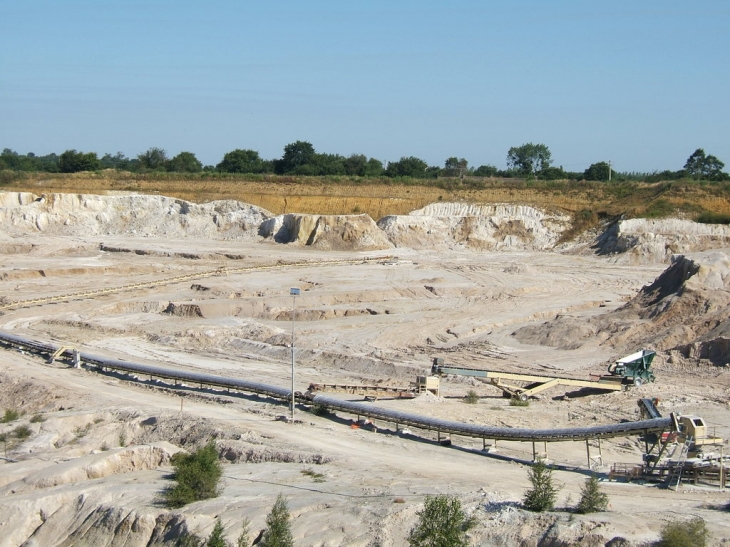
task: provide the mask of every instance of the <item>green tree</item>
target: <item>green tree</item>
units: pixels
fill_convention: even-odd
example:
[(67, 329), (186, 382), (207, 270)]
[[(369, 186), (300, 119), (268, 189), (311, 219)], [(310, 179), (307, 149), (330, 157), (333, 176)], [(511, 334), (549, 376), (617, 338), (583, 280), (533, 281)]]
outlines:
[(552, 469), (546, 465), (544, 461), (540, 460), (532, 465), (528, 473), (528, 478), (531, 482), (532, 488), (527, 491), (523, 500), (523, 504), (526, 509), (537, 512), (548, 511), (553, 509), (557, 496), (558, 488), (554, 486), (552, 476)]
[(467, 173), (468, 169), (468, 162), (465, 158), (449, 157), (445, 162), (445, 166), (442, 175), (450, 177), (463, 177)]
[(225, 154), (222, 161), (216, 166), (216, 170), (221, 172), (236, 173), (260, 173), (264, 171), (264, 162), (259, 155), (258, 151), (247, 149), (237, 149)]
[(67, 150), (59, 156), (59, 168), (61, 172), (67, 173), (71, 173), (83, 171), (91, 171), (99, 169), (100, 163), (96, 153), (92, 152), (88, 153), (78, 152), (75, 150)]
[(423, 509), (417, 513), (419, 520), (409, 533), (408, 542), (411, 547), (459, 547), (468, 545), (465, 530), (467, 521), (458, 498), (445, 495), (426, 496)]
[(688, 158), (683, 168), (689, 176), (697, 180), (703, 179), (712, 180), (722, 179), (722, 170), (725, 164), (716, 157), (712, 155), (707, 155), (703, 149), (699, 148)]
[(706, 159), (706, 155), (703, 149), (699, 148), (688, 158), (684, 166), (685, 170), (689, 176), (698, 180), (700, 179), (703, 173), (704, 165)]
[(174, 470), (174, 479), (178, 484), (166, 490), (164, 494), (168, 506), (176, 508), (195, 501), (216, 497), (219, 493), (218, 484), (222, 474), (222, 469), (214, 443), (212, 441), (203, 447), (190, 454), (179, 452), (174, 455), (171, 460)]
[(152, 147), (145, 152), (137, 156), (141, 168), (148, 170), (164, 170), (168, 160), (166, 151), (160, 148)]
[(425, 161), (413, 156), (408, 157), (402, 157), (398, 162), (390, 162), (387, 167), (385, 174), (390, 177), (405, 177), (424, 178), (428, 165)]
[(513, 147), (509, 149), (507, 157), (507, 163), (508, 167), (515, 169), (524, 176), (535, 176), (544, 169), (550, 166), (552, 160), (551, 153), (546, 145), (540, 144), (527, 143), (517, 147)]
[(294, 544), (290, 526), (290, 516), (287, 502), (283, 495), (279, 494), (273, 506), (266, 519), (266, 528), (259, 544), (262, 547), (293, 547)]
[(296, 141), (296, 142), (286, 145), (284, 149), (284, 153), (281, 159), (276, 162), (275, 168), (275, 172), (279, 174), (284, 174), (291, 173), (301, 167), (311, 163), (316, 153), (312, 144), (305, 141)]
[(584, 171), (584, 179), (588, 181), (609, 181), (610, 165), (606, 162), (599, 162), (590, 165), (589, 168)]
[(107, 169), (128, 170), (130, 167), (130, 159), (125, 156), (122, 152), (118, 152), (113, 156), (107, 152), (101, 159), (100, 162), (103, 168)]
[(473, 175), (477, 176), (486, 177), (493, 177), (497, 175), (499, 170), (496, 166), (490, 165), (481, 165), (474, 171)]
[(698, 517), (686, 522), (670, 522), (663, 527), (660, 533), (660, 540), (657, 545), (660, 547), (705, 547), (710, 536), (710, 534), (706, 527), (705, 522), (702, 518)]
[(584, 514), (605, 511), (608, 506), (609, 500), (608, 495), (600, 490), (600, 485), (597, 477), (593, 475), (587, 479), (581, 489), (581, 497), (575, 509), (579, 513)]
[(201, 172), (203, 168), (202, 164), (192, 152), (181, 152), (166, 163), (167, 170), (171, 172), (188, 173), (196, 173)]

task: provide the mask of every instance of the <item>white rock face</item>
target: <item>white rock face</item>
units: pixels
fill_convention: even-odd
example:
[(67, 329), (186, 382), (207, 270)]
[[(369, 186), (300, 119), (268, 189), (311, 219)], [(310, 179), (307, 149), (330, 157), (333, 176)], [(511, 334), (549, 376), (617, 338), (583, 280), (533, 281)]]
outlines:
[(730, 247), (730, 226), (722, 225), (702, 224), (687, 220), (671, 219), (650, 220), (645, 218), (619, 221), (597, 239), (601, 254), (618, 254), (617, 260), (633, 263), (669, 262), (672, 255), (703, 251)]
[(566, 215), (551, 214), (529, 206), (503, 204), (483, 205), (456, 203), (441, 203), (429, 205), (408, 215), (386, 216), (378, 222), (378, 226), (387, 234), (389, 239), (398, 247), (445, 249), (462, 247), (478, 250), (543, 250), (553, 248), (563, 232), (570, 227), (570, 217)]
[(40, 231), (60, 235), (120, 235), (133, 233), (140, 236), (181, 238), (185, 237), (219, 239), (235, 239), (255, 237), (260, 223), (272, 215), (268, 211), (251, 205), (231, 200), (217, 201), (199, 205), (182, 200), (160, 196), (138, 195), (107, 195), (49, 194), (40, 197), (26, 193), (0, 193), (0, 222), (8, 232), (24, 233)]
[(310, 246), (324, 250), (376, 250), (392, 248), (392, 244), (371, 218), (367, 215), (324, 215), (286, 214), (264, 221), (261, 225), (259, 232), (261, 236), (274, 239), (277, 243), (295, 243)]

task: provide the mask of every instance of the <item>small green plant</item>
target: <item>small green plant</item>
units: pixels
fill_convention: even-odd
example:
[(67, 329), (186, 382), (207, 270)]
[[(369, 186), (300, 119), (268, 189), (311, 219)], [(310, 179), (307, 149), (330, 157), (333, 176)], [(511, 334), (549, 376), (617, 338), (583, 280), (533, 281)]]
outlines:
[(82, 427), (76, 427), (74, 431), (76, 438), (80, 438), (84, 437), (88, 434), (91, 429), (91, 424), (89, 423)]
[(176, 547), (203, 547), (204, 543), (202, 538), (193, 533), (187, 532), (181, 535), (177, 540)]
[(224, 528), (220, 519), (221, 518), (217, 518), (214, 527), (205, 544), (205, 547), (230, 547), (229, 543), (225, 540), (224, 533)]
[(314, 482), (325, 482), (325, 475), (321, 473), (319, 473), (315, 471), (311, 468), (307, 468), (302, 470), (301, 469), (301, 473), (308, 476), (312, 477), (314, 480)]
[(118, 437), (118, 443), (120, 447), (125, 447), (126, 445), (127, 440), (126, 435), (124, 432), (121, 432)]
[(108, 451), (109, 449), (109, 447), (106, 441), (104, 441), (101, 446), (100, 449), (102, 451)]
[(529, 399), (523, 400), (516, 398), (511, 398), (509, 402), (510, 407), (511, 406), (522, 407), (528, 407), (529, 405)]
[(236, 543), (236, 547), (249, 547), (251, 544), (250, 534), (250, 530), (251, 524), (248, 518), (244, 517), (242, 524), (242, 528), (241, 532), (238, 537)]
[(660, 533), (660, 541), (656, 544), (660, 547), (705, 547), (710, 536), (710, 534), (706, 527), (705, 522), (702, 518), (698, 517), (686, 522), (674, 521), (666, 524), (662, 529)]
[(287, 502), (283, 495), (279, 494), (273, 506), (266, 519), (266, 528), (259, 544), (262, 547), (294, 547), (292, 532), (291, 534), (290, 516)]
[(6, 409), (3, 416), (0, 420), (0, 423), (8, 423), (16, 420), (20, 417), (20, 413), (13, 409)]
[(553, 510), (559, 489), (553, 484), (552, 469), (546, 465), (544, 461), (540, 460), (532, 465), (528, 472), (528, 478), (533, 486), (526, 493), (523, 502), (524, 507), (531, 511), (540, 512)]
[(165, 499), (169, 507), (178, 508), (195, 501), (216, 497), (219, 493), (218, 484), (222, 474), (222, 467), (218, 459), (218, 453), (212, 440), (205, 446), (190, 454), (179, 452), (174, 455), (171, 460), (174, 470), (174, 480), (178, 483), (164, 492)]
[(104, 418), (100, 416), (99, 416), (95, 418), (93, 422), (94, 424), (98, 424), (104, 422)]
[(31, 436), (32, 430), (26, 425), (22, 425), (17, 427), (12, 431), (12, 435), (16, 438), (20, 440), (24, 440)]
[(309, 412), (314, 415), (319, 416), (321, 416), (327, 413), (327, 407), (324, 405), (315, 403), (309, 407)]
[(423, 510), (416, 513), (419, 519), (415, 526), (411, 529), (408, 538), (408, 542), (411, 547), (430, 547), (434, 546), (453, 547), (466, 547), (468, 543), (465, 532), (467, 521), (458, 498), (445, 495), (426, 496)]
[(597, 477), (594, 475), (586, 479), (585, 483), (581, 489), (581, 497), (575, 509), (577, 513), (584, 514), (605, 511), (608, 506), (609, 500), (608, 495), (600, 490), (600, 485)]
[(33, 423), (41, 423), (45, 421), (46, 421), (46, 419), (42, 414), (38, 413), (36, 413), (31, 417), (30, 422)]
[(467, 393), (464, 399), (465, 403), (470, 404), (475, 404), (479, 401), (479, 397), (476, 391), (472, 389), (467, 391)]

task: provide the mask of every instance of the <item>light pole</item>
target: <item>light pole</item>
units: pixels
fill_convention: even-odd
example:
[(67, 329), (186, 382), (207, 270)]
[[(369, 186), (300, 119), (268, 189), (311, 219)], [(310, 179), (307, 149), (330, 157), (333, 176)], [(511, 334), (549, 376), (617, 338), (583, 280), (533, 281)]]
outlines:
[(296, 296), (300, 295), (300, 288), (296, 287), (292, 287), (289, 294), (293, 297), (292, 320), (291, 349), (291, 421), (294, 422), (295, 396), (294, 386), (295, 374), (295, 333), (296, 307)]

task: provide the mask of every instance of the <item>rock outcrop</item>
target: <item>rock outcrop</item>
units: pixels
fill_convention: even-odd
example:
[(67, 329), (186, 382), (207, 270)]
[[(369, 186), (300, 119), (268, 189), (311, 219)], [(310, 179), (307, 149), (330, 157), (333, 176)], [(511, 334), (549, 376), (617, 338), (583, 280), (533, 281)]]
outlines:
[(384, 231), (396, 247), (441, 249), (464, 248), (482, 251), (489, 250), (543, 250), (553, 248), (563, 232), (570, 227), (570, 217), (562, 214), (551, 214), (529, 206), (498, 204), (494, 205), (475, 205), (456, 203), (440, 203), (429, 205), (408, 215), (386, 216), (378, 222), (378, 226)]
[(362, 251), (387, 249), (393, 246), (386, 236), (368, 215), (321, 215), (288, 214), (278, 216), (263, 222), (258, 232), (262, 237), (270, 238), (279, 243), (295, 243), (309, 246), (323, 250), (349, 250)]

